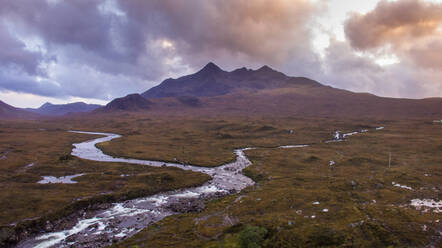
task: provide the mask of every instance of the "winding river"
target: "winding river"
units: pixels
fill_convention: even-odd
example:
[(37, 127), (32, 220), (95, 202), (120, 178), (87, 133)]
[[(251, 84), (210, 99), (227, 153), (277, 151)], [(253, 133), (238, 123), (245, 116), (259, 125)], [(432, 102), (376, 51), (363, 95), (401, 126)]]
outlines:
[[(236, 161), (216, 167), (205, 167), (145, 160), (121, 158), (116, 158), (105, 154), (97, 148), (96, 144), (122, 137), (118, 134), (94, 132), (70, 131), (74, 133), (96, 135), (102, 135), (103, 137), (75, 144), (71, 154), (82, 159), (104, 162), (115, 162), (136, 164), (159, 167), (165, 166), (205, 173), (213, 178), (201, 186), (160, 193), (154, 195), (112, 204), (109, 208), (99, 211), (92, 216), (85, 216), (81, 218), (70, 228), (64, 230), (46, 233), (22, 242), (17, 247), (24, 248), (33, 247), (37, 248), (60, 247), (99, 247), (112, 244), (135, 234), (152, 223), (156, 222), (168, 216), (179, 213), (173, 210), (173, 204), (190, 203), (195, 200), (211, 199), (217, 197), (238, 192), (254, 183), (250, 178), (243, 175), (241, 171), (252, 163), (243, 152), (257, 148), (246, 148), (234, 150)], [(291, 145), (277, 147), (282, 149), (301, 148), (309, 145)]]

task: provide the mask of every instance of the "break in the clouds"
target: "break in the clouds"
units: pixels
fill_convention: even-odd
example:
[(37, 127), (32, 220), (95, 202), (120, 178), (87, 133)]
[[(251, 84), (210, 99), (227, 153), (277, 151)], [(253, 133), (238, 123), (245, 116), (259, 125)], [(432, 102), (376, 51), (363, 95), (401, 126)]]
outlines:
[[(290, 75), (308, 76), (330, 85), (357, 91), (365, 91), (387, 96), (419, 98), (442, 95), (440, 71), (442, 49), (441, 34), (441, 4), (415, 0), (380, 1), (375, 8), (363, 13), (356, 8), (343, 25), (347, 40), (336, 40), (324, 21), (318, 22), (319, 18), (335, 18), (327, 12), (332, 6), (335, 11), (344, 2), (336, 0), (321, 1), (307, 0), (228, 0), (218, 1), (190, 0), (186, 1), (170, 0), (79, 0), (73, 1), (51, 0), (0, 1), (0, 91), (5, 91), (68, 99), (74, 97), (107, 100), (130, 93), (143, 91), (157, 84), (167, 77), (179, 76), (194, 71), (209, 61), (213, 61), (227, 69), (244, 66), (253, 67), (268, 64)], [(321, 33), (330, 39), (322, 54), (318, 53), (316, 34)], [(398, 61), (389, 65), (378, 65), (379, 58), (394, 57)]]

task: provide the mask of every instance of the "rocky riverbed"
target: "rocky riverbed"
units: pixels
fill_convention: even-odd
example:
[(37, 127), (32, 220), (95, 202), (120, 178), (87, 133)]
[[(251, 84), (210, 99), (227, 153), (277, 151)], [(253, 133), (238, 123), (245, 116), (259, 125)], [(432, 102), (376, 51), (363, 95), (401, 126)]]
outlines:
[(254, 148), (235, 149), (236, 161), (214, 168), (146, 160), (115, 158), (105, 154), (94, 145), (121, 137), (120, 135), (108, 133), (84, 132), (75, 132), (84, 134), (103, 135), (104, 137), (80, 143), (74, 145), (72, 155), (84, 159), (105, 162), (119, 162), (152, 166), (158, 167), (162, 166), (177, 167), (184, 170), (190, 170), (207, 174), (213, 177), (210, 181), (199, 187), (183, 189), (113, 204), (105, 204), (98, 206), (93, 210), (84, 211), (83, 214), (72, 216), (71, 220), (60, 223), (55, 227), (50, 223), (47, 230), (52, 231), (25, 241), (19, 244), (18, 247), (68, 247), (75, 244), (75, 247), (99, 247), (111, 244), (134, 234), (153, 223), (173, 214), (204, 210), (204, 201), (240, 191), (246, 187), (255, 184), (252, 180), (241, 173), (242, 170), (251, 164), (243, 152)]
[[(97, 148), (96, 144), (122, 137), (117, 134), (92, 132), (70, 131), (76, 133), (105, 136), (77, 144), (73, 144), (74, 148), (71, 154), (83, 159), (105, 162), (117, 162), (160, 167), (164, 166), (204, 173), (209, 175), (213, 178), (201, 186), (156, 194), (151, 196), (110, 204), (102, 204), (68, 217), (58, 223), (48, 223), (46, 233), (29, 239), (19, 243), (17, 247), (23, 248), (34, 247), (38, 248), (55, 247), (102, 247), (119, 241), (133, 235), (149, 225), (171, 215), (181, 213), (200, 211), (204, 210), (204, 202), (207, 200), (238, 192), (254, 183), (250, 178), (243, 175), (240, 171), (252, 164), (245, 154), (245, 151), (258, 148), (245, 148), (233, 150), (236, 155), (236, 161), (217, 167), (206, 167), (175, 163), (123, 158), (116, 158), (105, 154)], [(276, 148), (286, 149), (307, 147), (309, 145), (287, 145)], [(350, 133), (333, 141), (342, 141), (346, 136), (366, 132), (364, 131)]]

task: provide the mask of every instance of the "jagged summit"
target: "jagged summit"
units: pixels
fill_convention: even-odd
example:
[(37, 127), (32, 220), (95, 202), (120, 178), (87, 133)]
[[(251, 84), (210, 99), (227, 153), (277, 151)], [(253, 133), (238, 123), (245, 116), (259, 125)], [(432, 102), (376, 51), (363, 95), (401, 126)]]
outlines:
[(268, 66), (266, 65), (263, 66), (258, 69), (258, 71), (276, 71), (274, 70)]
[(202, 68), (202, 71), (222, 71), (222, 70), (219, 66), (212, 62), (209, 62), (207, 65)]
[[(150, 89), (141, 95), (147, 98), (176, 97), (185, 96), (201, 97), (202, 96), (217, 96), (224, 95), (241, 90), (255, 90), (293, 87), (297, 85), (297, 78), (287, 76), (265, 65), (257, 70), (253, 70), (243, 67), (230, 72), (225, 71), (212, 62), (210, 62), (196, 73), (176, 79), (168, 79), (164, 81), (159, 85)], [(319, 83), (312, 81), (311, 86), (319, 86)], [(298, 84), (305, 85), (305, 79)]]
[(44, 108), (47, 107), (55, 105), (49, 102), (47, 102), (45, 103), (39, 107), (42, 108)]
[(194, 74), (194, 75), (203, 76), (209, 76), (220, 73), (225, 72), (224, 70), (223, 70), (218, 66), (212, 62), (209, 62), (208, 64), (204, 66), (201, 70)]

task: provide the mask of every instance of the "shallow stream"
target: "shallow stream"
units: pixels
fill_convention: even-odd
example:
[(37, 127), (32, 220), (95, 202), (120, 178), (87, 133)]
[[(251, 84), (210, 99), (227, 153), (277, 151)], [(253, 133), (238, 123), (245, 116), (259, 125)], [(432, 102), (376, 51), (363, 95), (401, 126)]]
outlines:
[[(198, 208), (198, 205), (206, 199), (211, 199), (238, 192), (254, 183), (250, 178), (243, 175), (240, 171), (252, 164), (244, 152), (255, 148), (247, 148), (237, 149), (233, 151), (236, 155), (236, 161), (216, 167), (206, 167), (156, 161), (122, 158), (116, 158), (105, 154), (97, 148), (96, 144), (122, 137), (118, 134), (94, 132), (70, 131), (75, 133), (95, 135), (102, 135), (103, 137), (75, 144), (71, 154), (82, 159), (104, 162), (115, 162), (136, 164), (159, 167), (166, 166), (208, 174), (212, 179), (201, 186), (160, 193), (154, 195), (112, 204), (109, 208), (99, 211), (92, 216), (85, 216), (77, 220), (72, 227), (61, 231), (49, 232), (22, 242), (16, 247), (24, 248), (33, 247), (37, 248), (58, 247), (99, 247), (109, 245), (131, 236), (145, 228), (150, 224), (158, 221), (168, 216), (182, 212), (182, 208), (188, 205), (192, 208)], [(307, 147), (309, 145), (287, 145), (276, 148), (286, 149)], [(354, 132), (346, 135), (356, 134), (360, 132)]]

